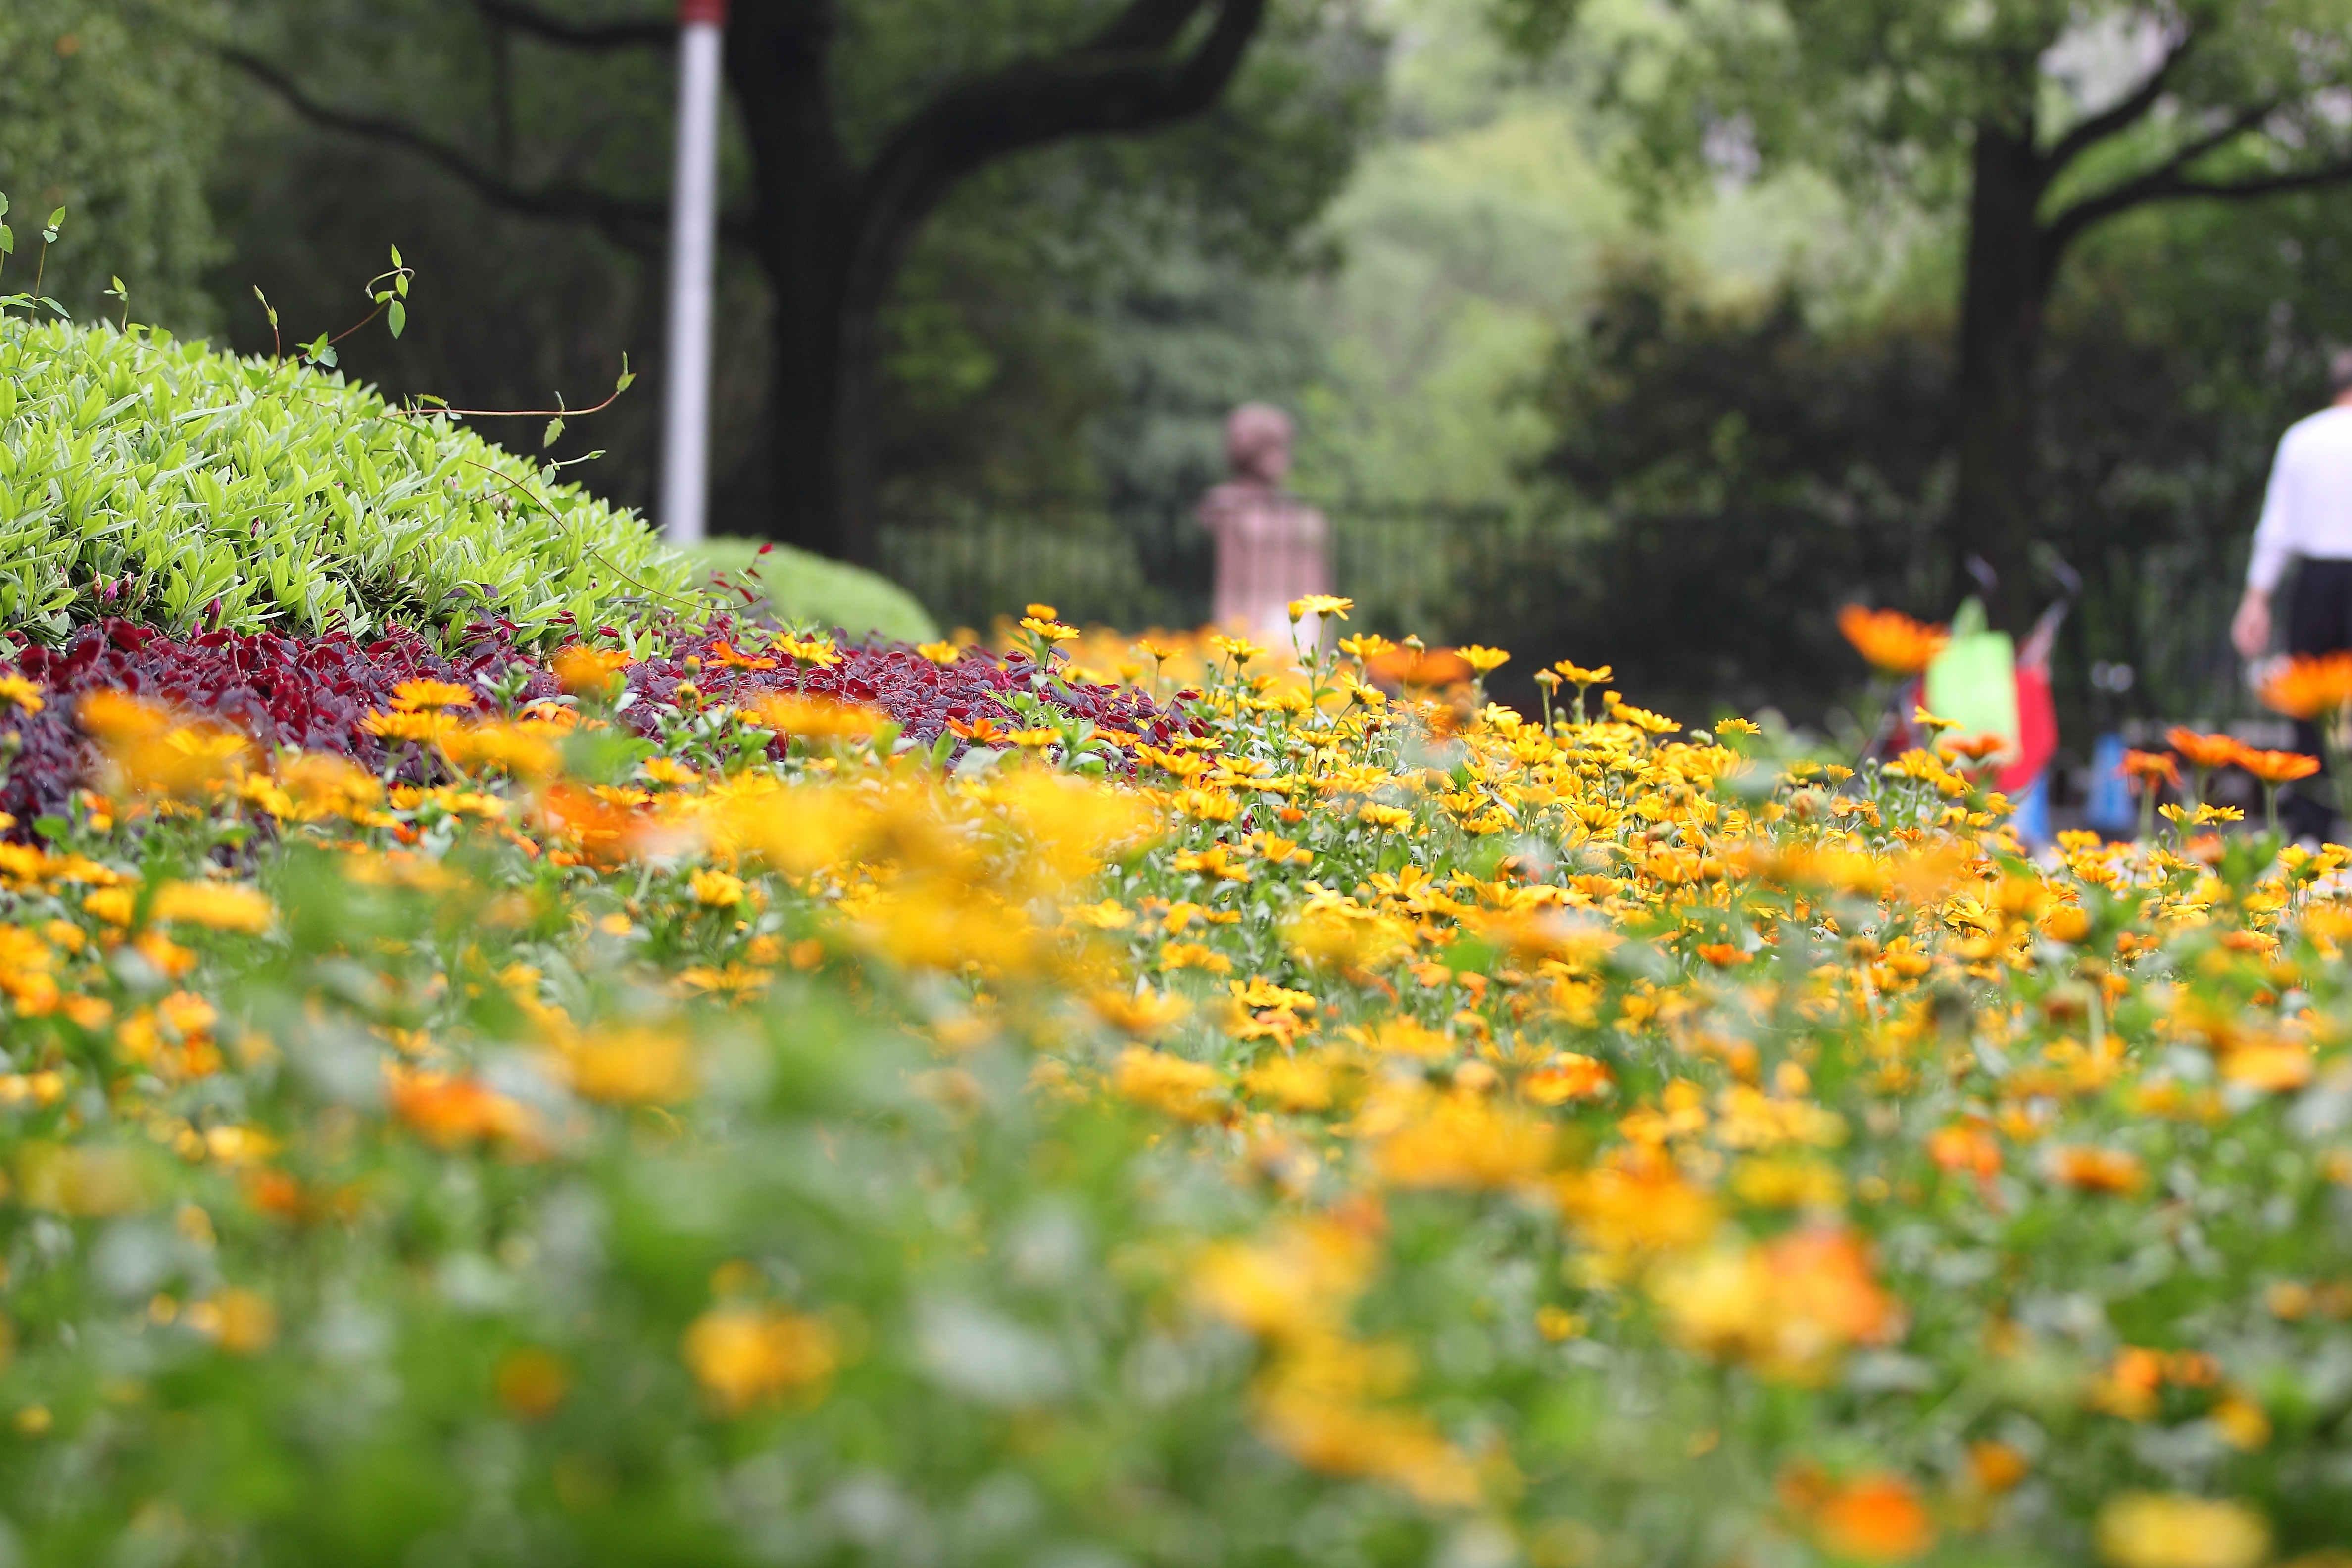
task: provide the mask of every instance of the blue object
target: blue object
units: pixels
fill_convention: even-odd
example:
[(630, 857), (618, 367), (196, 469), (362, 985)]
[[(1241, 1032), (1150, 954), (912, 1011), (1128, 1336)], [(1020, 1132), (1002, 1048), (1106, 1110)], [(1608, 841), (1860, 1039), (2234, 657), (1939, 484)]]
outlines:
[(2021, 792), (2012, 798), (2011, 823), (2021, 842), (2030, 850), (2039, 850), (2053, 842), (2050, 809), (2050, 770), (2046, 767)]
[(2099, 735), (2094, 744), (2087, 785), (2084, 818), (2087, 826), (2109, 837), (2129, 837), (2137, 836), (2137, 817), (2122, 765), (2126, 747), (2120, 733), (2109, 732)]

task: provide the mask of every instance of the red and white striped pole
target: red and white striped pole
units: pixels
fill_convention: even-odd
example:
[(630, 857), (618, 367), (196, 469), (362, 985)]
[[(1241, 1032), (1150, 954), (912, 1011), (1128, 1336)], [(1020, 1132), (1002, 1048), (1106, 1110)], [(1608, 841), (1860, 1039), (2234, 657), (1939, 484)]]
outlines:
[(705, 538), (708, 490), (710, 364), (718, 213), (718, 157), (722, 84), (722, 46), (727, 0), (679, 0), (678, 97), (673, 194), (662, 481), (658, 521), (667, 541), (674, 545), (696, 544)]

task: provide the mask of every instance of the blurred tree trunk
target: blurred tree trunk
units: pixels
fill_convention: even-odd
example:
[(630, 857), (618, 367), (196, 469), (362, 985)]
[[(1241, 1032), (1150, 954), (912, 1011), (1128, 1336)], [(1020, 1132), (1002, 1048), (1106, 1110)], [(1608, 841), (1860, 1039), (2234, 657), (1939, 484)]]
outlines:
[(2021, 632), (2036, 614), (2030, 565), (2039, 523), (2040, 421), (2037, 378), (2052, 272), (2039, 209), (2049, 177), (2030, 122), (2021, 128), (1986, 121), (1976, 129), (1963, 281), (1955, 406), (1957, 480), (1948, 538), (1955, 588), (1971, 582), (1964, 566), (1970, 554), (1982, 557), (1998, 573), (1998, 587), (1987, 607), (1995, 625)]
[[(974, 173), (1010, 155), (1078, 136), (1144, 132), (1204, 112), (1223, 93), (1264, 21), (1267, 0), (1131, 0), (1091, 37), (1060, 55), (1029, 59), (950, 84), (890, 131), (871, 160), (853, 164), (840, 139), (827, 68), (837, 28), (837, 0), (772, 0), (736, 7), (729, 24), (726, 68), (751, 143), (755, 205), (749, 223), (753, 249), (771, 285), (773, 310), (771, 426), (775, 538), (825, 554), (870, 565), (874, 558), (881, 310), (917, 232), (947, 195)], [(1181, 53), (1174, 46), (1194, 30), (1200, 37)]]

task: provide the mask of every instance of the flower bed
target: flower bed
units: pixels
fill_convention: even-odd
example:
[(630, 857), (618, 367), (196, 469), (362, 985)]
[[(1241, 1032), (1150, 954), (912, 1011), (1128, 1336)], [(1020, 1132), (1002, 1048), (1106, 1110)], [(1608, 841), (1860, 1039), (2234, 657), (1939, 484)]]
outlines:
[(1613, 1563), (1893, 1561), (2255, 1567), (2352, 1537), (2338, 1433), (2352, 1405), (2352, 1105), (2338, 851), (2173, 836), (2137, 849), (2074, 837), (2049, 868), (2027, 860), (1958, 757), (1923, 751), (1853, 777), (1731, 721), (1688, 732), (1570, 667), (1541, 717), (1486, 705), (1475, 681), (1419, 698), (1384, 693), (1376, 637), (1282, 681), (1223, 642), (1202, 691), (1159, 699), (1052, 672), (1068, 629), (1034, 613), (1019, 658), (700, 629), (642, 658), (593, 643), (531, 664), (493, 637), (450, 658), (230, 639), (162, 646), (104, 630), (0, 683), (21, 766), (89, 771), (0, 857), (8, 1361), (0, 1373), (0, 1499), (26, 1562)]
[[(375, 772), (404, 762), (411, 783), (439, 774), (371, 724), (404, 684), (426, 679), (498, 694), (517, 707), (555, 697), (559, 683), (546, 663), (518, 643), (511, 625), (476, 625), (447, 651), (402, 627), (364, 644), (342, 633), (314, 639), (218, 631), (184, 639), (116, 618), (88, 625), (59, 648), (26, 645), (0, 665), (43, 701), (12, 726), (20, 750), (0, 783), (0, 807), (23, 836), (38, 818), (66, 811), (90, 762), (89, 739), (78, 721), (78, 700), (103, 690), (148, 697), (238, 731), (266, 753), (284, 748), (344, 757)], [(622, 718), (640, 736), (656, 737), (685, 682), (717, 702), (751, 703), (786, 692), (875, 705), (891, 715), (908, 739), (929, 747), (948, 737), (943, 761), (961, 757), (972, 720), (1014, 720), (998, 695), (1028, 689), (1034, 656), (1022, 649), (1001, 658), (946, 645), (836, 644), (826, 638), (799, 640), (810, 657), (739, 651), (732, 645), (758, 634), (722, 616), (695, 626), (670, 623), (639, 632), (634, 651), (613, 640), (599, 644), (628, 655), (616, 668), (636, 697)], [(1175, 722), (1153, 700), (1131, 689), (1060, 674), (1028, 695), (1058, 722), (1087, 722), (1123, 743), (1166, 740)]]

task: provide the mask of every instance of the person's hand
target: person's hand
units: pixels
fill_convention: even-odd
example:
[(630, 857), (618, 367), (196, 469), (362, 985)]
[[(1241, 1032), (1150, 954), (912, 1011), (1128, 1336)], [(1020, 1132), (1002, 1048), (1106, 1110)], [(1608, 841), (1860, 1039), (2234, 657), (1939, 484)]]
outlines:
[(2250, 661), (2262, 658), (2268, 650), (2272, 631), (2271, 597), (2259, 590), (2248, 588), (2231, 623), (2231, 641), (2241, 657)]

